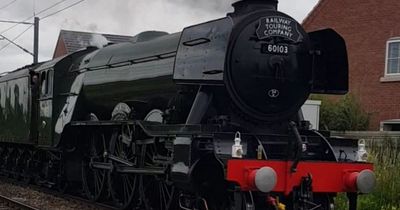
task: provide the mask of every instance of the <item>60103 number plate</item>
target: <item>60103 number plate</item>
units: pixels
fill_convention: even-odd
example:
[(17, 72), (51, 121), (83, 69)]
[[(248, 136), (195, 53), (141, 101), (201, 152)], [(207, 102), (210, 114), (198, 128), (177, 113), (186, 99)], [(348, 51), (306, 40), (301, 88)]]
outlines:
[(262, 44), (261, 51), (262, 53), (269, 54), (280, 54), (287, 55), (289, 52), (289, 47), (286, 45), (267, 44)]

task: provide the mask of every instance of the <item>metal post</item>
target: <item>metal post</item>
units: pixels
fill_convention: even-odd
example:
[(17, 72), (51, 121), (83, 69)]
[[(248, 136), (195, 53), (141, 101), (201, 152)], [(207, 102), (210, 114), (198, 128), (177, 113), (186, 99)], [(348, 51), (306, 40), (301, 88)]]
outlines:
[(38, 63), (38, 56), (39, 40), (39, 19), (40, 18), (36, 17), (34, 19), (34, 42), (33, 59), (33, 63)]
[(350, 192), (352, 193), (347, 193), (349, 208), (349, 210), (357, 210), (357, 200), (358, 194), (355, 192)]

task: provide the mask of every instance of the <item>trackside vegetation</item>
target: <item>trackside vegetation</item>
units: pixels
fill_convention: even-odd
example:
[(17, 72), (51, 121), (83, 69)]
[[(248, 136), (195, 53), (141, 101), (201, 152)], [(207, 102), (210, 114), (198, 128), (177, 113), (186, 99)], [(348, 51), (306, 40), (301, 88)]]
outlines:
[[(396, 138), (388, 138), (379, 141), (375, 140), (369, 140), (367, 141), (370, 154), (370, 161), (374, 163), (375, 171), (377, 179), (377, 185), (375, 191), (371, 194), (359, 196), (358, 205), (360, 210), (400, 210), (400, 137)], [(345, 195), (341, 194), (336, 198), (336, 209), (347, 209), (346, 204), (347, 200)]]
[[(363, 210), (400, 210), (400, 136), (398, 137), (389, 137), (382, 139), (367, 139), (367, 146), (369, 153), (369, 161), (373, 162), (377, 179), (377, 186), (373, 193), (366, 195), (360, 195), (358, 201), (358, 209)], [(319, 95), (310, 97), (314, 100), (322, 100), (320, 112), (320, 129), (340, 131), (364, 131), (368, 129), (370, 115), (362, 109), (358, 100), (353, 96), (349, 94), (338, 100), (329, 100), (327, 97)], [(335, 200), (336, 209), (343, 210), (347, 209), (347, 199), (345, 194), (339, 194)]]

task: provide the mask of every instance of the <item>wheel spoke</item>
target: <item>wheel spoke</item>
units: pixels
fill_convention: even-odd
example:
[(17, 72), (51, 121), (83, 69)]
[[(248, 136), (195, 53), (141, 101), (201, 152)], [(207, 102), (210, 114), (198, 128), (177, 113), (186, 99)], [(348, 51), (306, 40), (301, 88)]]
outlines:
[(165, 197), (164, 186), (163, 188), (162, 183), (158, 183), (159, 186), (158, 186), (160, 190), (160, 205), (162, 201), (162, 203), (163, 203), (165, 207), (167, 206), (167, 202)]
[(95, 191), (96, 193), (100, 192), (101, 188), (102, 182), (103, 181), (99, 171), (97, 170), (95, 170), (94, 175), (95, 173), (95, 178), (94, 183), (95, 181)]
[[(143, 178), (142, 185), (143, 195), (146, 197), (142, 200), (145, 200), (147, 209), (169, 210), (171, 208), (171, 204), (174, 198), (174, 190), (173, 186), (169, 186), (166, 182), (165, 177), (160, 177), (155, 175), (153, 176), (146, 176)], [(142, 157), (144, 157), (143, 164), (145, 166), (149, 166), (162, 167), (165, 165), (154, 162), (154, 157), (158, 154), (157, 148), (155, 144), (149, 145), (144, 145), (144, 153)]]
[[(140, 195), (137, 193), (136, 184), (137, 175), (129, 174), (124, 174), (113, 171), (108, 173), (108, 184), (110, 191), (111, 197), (114, 203), (121, 209), (136, 208), (139, 204)], [(123, 142), (124, 135), (131, 139), (131, 133), (127, 131), (127, 129), (123, 127), (118, 128), (120, 129), (115, 129), (111, 137), (109, 148), (109, 152), (120, 159), (134, 163), (135, 153), (133, 149), (131, 144), (128, 145)], [(120, 163), (114, 162), (115, 165), (120, 165)]]
[(164, 196), (166, 196), (166, 198), (170, 199), (171, 197), (171, 192), (168, 190), (166, 185), (164, 184), (162, 184), (163, 189), (165, 193)]
[(83, 188), (86, 195), (89, 199), (96, 201), (101, 199), (105, 196), (106, 192), (105, 185), (105, 170), (95, 169), (89, 166), (90, 161), (103, 162), (104, 160), (102, 153), (104, 149), (103, 144), (103, 135), (99, 135), (96, 131), (91, 131), (87, 134), (89, 135), (88, 140), (89, 138), (88, 145), (88, 152), (86, 155), (86, 157), (82, 163), (82, 178)]
[(129, 175), (126, 175), (126, 181), (128, 189), (131, 190), (134, 188), (130, 180), (130, 179)]

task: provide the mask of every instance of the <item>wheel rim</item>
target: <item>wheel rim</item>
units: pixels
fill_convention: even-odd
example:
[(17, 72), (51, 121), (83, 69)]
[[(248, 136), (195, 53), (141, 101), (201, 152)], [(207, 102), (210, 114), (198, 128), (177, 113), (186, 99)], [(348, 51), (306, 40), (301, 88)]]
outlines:
[[(176, 208), (175, 189), (172, 185), (166, 182), (166, 178), (161, 176), (151, 175), (141, 175), (141, 187), (142, 201), (143, 199), (145, 209), (150, 210), (167, 210)], [(142, 153), (141, 157), (145, 157), (141, 160), (144, 167), (163, 167), (163, 165), (158, 163), (154, 162), (153, 157), (157, 156), (157, 150), (155, 144), (142, 145)]]
[(91, 132), (89, 136), (89, 144), (88, 153), (86, 154), (82, 163), (82, 177), (83, 189), (87, 197), (91, 200), (96, 201), (100, 199), (104, 196), (105, 192), (105, 182), (106, 172), (103, 170), (92, 168), (90, 164), (92, 162), (104, 162), (103, 152), (104, 150), (104, 136), (102, 135), (96, 134), (96, 132)]
[[(110, 191), (111, 197), (114, 203), (117, 207), (121, 209), (134, 208), (138, 207), (140, 197), (137, 191), (139, 176), (134, 174), (125, 174), (112, 171), (108, 173), (108, 184)], [(137, 163), (137, 154), (135, 145), (131, 142), (132, 138), (132, 131), (128, 125), (124, 125), (119, 128), (115, 129), (111, 137), (110, 145), (109, 150), (110, 154), (118, 158), (131, 163), (134, 165)], [(114, 116), (113, 120), (123, 120), (127, 119), (127, 115), (123, 114), (118, 115)], [(117, 162), (113, 162), (114, 167), (122, 166), (124, 164)]]
[[(144, 207), (148, 210), (165, 210), (174, 209), (178, 208), (177, 203), (175, 189), (172, 185), (166, 182), (166, 177), (153, 175), (142, 175), (140, 185), (143, 203), (144, 203)], [(162, 163), (156, 163), (153, 158), (158, 155), (159, 151), (157, 151), (156, 142), (158, 141), (154, 141), (154, 143), (145, 145), (142, 146), (141, 157), (142, 157), (141, 164), (144, 167), (166, 167), (166, 165)], [(152, 109), (146, 116), (144, 120), (147, 121), (163, 123), (163, 112), (159, 109)], [(163, 151), (160, 153), (164, 153), (167, 151)]]
[(40, 151), (34, 151), (32, 155), (32, 160), (31, 164), (34, 171), (32, 174), (33, 180), (35, 184), (39, 185), (43, 182), (44, 178), (43, 179), (44, 175), (42, 172), (42, 168), (44, 167), (44, 163), (45, 159), (44, 158), (44, 154)]
[(4, 153), (3, 162), (4, 160), (3, 169), (4, 175), (7, 177), (9, 177), (10, 173), (9, 166), (9, 161), (11, 153), (9, 148), (6, 148), (5, 152)]
[(2, 175), (5, 175), (6, 158), (7, 152), (7, 148), (1, 147), (0, 150), (0, 170)]
[(19, 180), (22, 176), (22, 171), (24, 167), (24, 160), (21, 153), (17, 150), (15, 150), (14, 155), (14, 156), (13, 160), (14, 164), (12, 168), (12, 172), (13, 176), (14, 179)]
[(30, 151), (25, 151), (22, 157), (23, 161), (23, 167), (21, 175), (23, 183), (29, 184), (31, 182), (33, 170), (32, 169), (32, 156)]
[(6, 173), (7, 177), (12, 178), (16, 178), (15, 171), (16, 161), (16, 157), (15, 150), (13, 149), (9, 149), (7, 154), (6, 157)]
[(176, 209), (171, 207), (172, 205), (175, 194), (175, 189), (172, 185), (168, 185), (164, 180), (156, 176), (143, 176), (142, 179), (141, 188), (143, 195), (143, 199), (145, 206), (146, 210), (165, 210)]
[(68, 181), (66, 180), (65, 173), (63, 166), (64, 165), (61, 165), (58, 172), (56, 180), (56, 187), (58, 191), (58, 192), (62, 193), (66, 193), (68, 189)]

